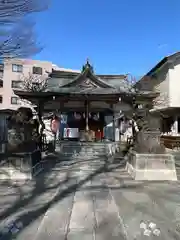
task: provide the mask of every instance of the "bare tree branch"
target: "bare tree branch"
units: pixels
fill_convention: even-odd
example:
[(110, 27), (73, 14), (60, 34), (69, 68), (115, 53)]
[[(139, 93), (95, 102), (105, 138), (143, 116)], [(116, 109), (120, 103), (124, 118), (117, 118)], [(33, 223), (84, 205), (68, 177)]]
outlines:
[(27, 16), (31, 17), (32, 13), (44, 11), (48, 8), (50, 0), (0, 0), (0, 60), (6, 58), (24, 58), (29, 57), (41, 51), (42, 49), (37, 42), (34, 30), (34, 23), (33, 23), (27, 19)]
[(0, 38), (0, 59), (7, 58), (16, 58), (14, 57), (21, 58), (25, 58), (33, 55), (41, 51), (42, 47), (37, 43), (36, 37), (34, 31), (34, 23), (27, 21), (22, 21), (21, 23), (17, 24), (17, 25), (12, 32), (7, 38), (5, 41), (5, 37), (1, 35)]
[(30, 13), (36, 12), (40, 12), (45, 10), (48, 8), (49, 4), (50, 1), (48, 0), (0, 0), (0, 23), (8, 23), (16, 21), (19, 18), (21, 18), (25, 16)]
[(24, 74), (21, 78), (22, 84), (22, 89), (29, 92), (41, 92), (46, 90), (47, 88), (47, 83), (48, 77), (44, 75), (36, 75), (31, 73), (30, 72), (28, 76), (24, 76)]

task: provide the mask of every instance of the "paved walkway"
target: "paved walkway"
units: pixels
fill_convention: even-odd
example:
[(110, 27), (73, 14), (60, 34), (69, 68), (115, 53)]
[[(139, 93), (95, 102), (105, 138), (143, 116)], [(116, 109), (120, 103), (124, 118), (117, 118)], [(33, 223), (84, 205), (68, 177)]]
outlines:
[[(1, 229), (4, 235), (1, 239), (7, 239), (30, 240), (44, 240), (48, 239), (57, 240), (77, 240), (81, 239), (88, 240), (113, 240), (117, 239), (126, 240), (158, 239), (162, 240), (171, 239), (180, 239), (180, 187), (179, 182), (175, 183), (150, 183), (136, 182), (132, 180), (124, 169), (123, 164), (115, 164), (107, 165), (105, 159), (94, 159), (91, 161), (83, 161), (63, 163), (55, 163), (55, 159), (52, 158), (50, 163), (46, 164), (46, 170), (38, 176), (35, 180), (24, 184), (16, 183), (13, 187), (10, 182), (1, 183), (0, 192), (0, 211)], [(12, 231), (7, 233), (5, 226)]]

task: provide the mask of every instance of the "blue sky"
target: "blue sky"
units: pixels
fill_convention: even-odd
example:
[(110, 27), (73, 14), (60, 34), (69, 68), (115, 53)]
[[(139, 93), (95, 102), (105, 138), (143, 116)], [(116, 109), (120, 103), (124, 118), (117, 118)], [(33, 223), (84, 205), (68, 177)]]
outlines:
[(163, 57), (180, 49), (180, 0), (86, 0), (53, 0), (49, 10), (36, 16), (37, 22), (36, 28), (39, 40), (44, 46), (44, 50), (34, 58), (37, 59), (51, 61), (63, 67), (75, 69), (81, 69), (82, 65), (88, 57), (93, 65), (97, 73), (112, 74), (130, 73), (138, 77), (145, 73), (159, 61)]

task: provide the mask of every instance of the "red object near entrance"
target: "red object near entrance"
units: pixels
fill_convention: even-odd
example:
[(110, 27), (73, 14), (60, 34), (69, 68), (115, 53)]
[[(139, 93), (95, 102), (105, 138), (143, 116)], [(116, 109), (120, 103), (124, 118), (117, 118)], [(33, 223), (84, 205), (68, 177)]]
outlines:
[(102, 134), (100, 130), (96, 131), (95, 135), (96, 139), (97, 140), (101, 140)]

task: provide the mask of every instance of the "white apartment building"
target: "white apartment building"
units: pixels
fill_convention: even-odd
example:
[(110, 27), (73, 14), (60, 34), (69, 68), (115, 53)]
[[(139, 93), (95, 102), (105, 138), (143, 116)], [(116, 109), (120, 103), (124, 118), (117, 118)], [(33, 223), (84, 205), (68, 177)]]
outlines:
[(13, 89), (19, 88), (22, 84), (23, 77), (29, 75), (29, 73), (32, 74), (47, 76), (48, 78), (48, 73), (49, 73), (54, 69), (59, 70), (64, 72), (68, 71), (69, 72), (77, 72), (70, 69), (61, 68), (54, 64), (50, 62), (44, 61), (25, 59), (11, 59), (3, 62), (5, 63), (0, 65), (0, 109), (8, 109), (15, 110), (22, 106), (30, 107), (29, 106), (25, 101), (21, 100), (14, 94)]
[(137, 84), (138, 88), (142, 90), (151, 90), (158, 91), (160, 94), (154, 102), (154, 107), (152, 111), (160, 112), (162, 117), (161, 131), (166, 134), (179, 135), (180, 133), (180, 52), (171, 55), (164, 58), (144, 76)]

